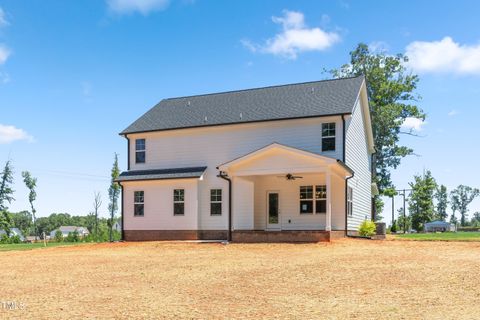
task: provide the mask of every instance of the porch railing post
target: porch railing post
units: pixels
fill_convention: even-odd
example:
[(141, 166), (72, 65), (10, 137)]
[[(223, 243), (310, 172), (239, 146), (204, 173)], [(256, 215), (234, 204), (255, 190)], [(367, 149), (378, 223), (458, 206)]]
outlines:
[(329, 167), (326, 172), (326, 185), (327, 197), (326, 202), (327, 200), (326, 213), (326, 221), (325, 230), (327, 231), (331, 231), (331, 182), (331, 175)]

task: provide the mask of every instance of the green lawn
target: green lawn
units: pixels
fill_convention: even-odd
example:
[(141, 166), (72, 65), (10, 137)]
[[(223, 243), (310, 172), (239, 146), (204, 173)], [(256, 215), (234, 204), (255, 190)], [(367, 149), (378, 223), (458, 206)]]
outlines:
[(480, 241), (480, 232), (447, 232), (443, 233), (428, 233), (408, 234), (404, 234), (394, 235), (395, 239), (406, 240), (431, 241)]
[(47, 242), (47, 246), (45, 247), (43, 242), (39, 242), (37, 243), (31, 243), (9, 244), (0, 244), (0, 251), (26, 250), (38, 249), (55, 247), (59, 246), (63, 246), (80, 245), (83, 243), (79, 242), (75, 243), (63, 242)]

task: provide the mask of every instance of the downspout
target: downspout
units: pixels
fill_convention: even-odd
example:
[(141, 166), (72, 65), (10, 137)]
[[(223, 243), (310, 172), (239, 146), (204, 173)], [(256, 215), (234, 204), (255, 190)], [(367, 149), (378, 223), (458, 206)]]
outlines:
[(124, 241), (125, 241), (124, 226), (124, 190), (123, 185), (119, 182), (118, 182), (121, 187), (121, 240)]
[(127, 139), (127, 170), (130, 170), (130, 139), (125, 134), (125, 138)]
[(228, 200), (229, 198), (228, 209), (228, 226), (227, 237), (227, 241), (230, 242), (232, 241), (232, 182), (227, 173), (223, 171), (220, 171), (218, 175), (216, 176), (224, 180), (228, 181), (229, 187), (229, 193)]

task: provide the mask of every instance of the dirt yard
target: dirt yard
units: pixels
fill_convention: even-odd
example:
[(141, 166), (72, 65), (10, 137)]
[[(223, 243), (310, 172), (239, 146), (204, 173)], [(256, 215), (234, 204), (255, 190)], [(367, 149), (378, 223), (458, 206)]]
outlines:
[[(310, 244), (229, 244), (163, 243), (159, 242), (104, 244), (22, 251), (0, 252), (0, 263), (3, 271), (0, 283), (0, 318), (31, 319), (76, 319), (85, 318), (108, 319), (160, 319), (164, 318), (237, 319), (245, 318), (264, 319), (480, 319), (480, 242), (431, 242), (349, 240), (330, 243)], [(17, 305), (14, 311), (4, 307), (14, 301)]]

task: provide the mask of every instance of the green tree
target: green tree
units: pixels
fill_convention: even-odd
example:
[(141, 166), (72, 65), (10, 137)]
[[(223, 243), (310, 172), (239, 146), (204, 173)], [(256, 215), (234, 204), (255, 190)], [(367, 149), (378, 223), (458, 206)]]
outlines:
[(480, 190), (478, 189), (463, 185), (460, 185), (450, 193), (452, 206), (452, 210), (454, 208), (460, 212), (461, 216), (461, 221), (460, 219), (461, 226), (465, 226), (467, 221), (466, 216), (468, 212), (468, 206), (474, 199), (480, 195)]
[(116, 180), (119, 178), (120, 172), (118, 165), (118, 156), (115, 152), (114, 163), (111, 172), (111, 184), (108, 191), (110, 202), (108, 207), (110, 212), (109, 229), (109, 240), (113, 242), (113, 230), (112, 230), (114, 222), (115, 214), (118, 209), (118, 199), (120, 195), (121, 186), (119, 184)]
[(63, 237), (63, 233), (59, 230), (58, 229), (55, 233), (54, 238), (56, 242), (63, 242), (64, 238)]
[(403, 214), (403, 208), (399, 208), (397, 212), (398, 212), (398, 216), (397, 223), (398, 230), (402, 230), (405, 234), (410, 229), (412, 225), (411, 220), (411, 216), (408, 215), (404, 217)]
[[(419, 77), (406, 70), (405, 63), (409, 59), (401, 54), (393, 55), (371, 52), (366, 44), (360, 43), (350, 54), (350, 63), (346, 64), (335, 70), (331, 70), (331, 74), (337, 78), (364, 75), (366, 79), (367, 89), (370, 105), (375, 146), (377, 151), (374, 157), (375, 173), (372, 178), (377, 184), (381, 195), (385, 189), (393, 187), (390, 171), (398, 167), (402, 158), (413, 154), (413, 148), (399, 145), (400, 134), (415, 134), (411, 131), (404, 132), (400, 129), (407, 118), (416, 118), (424, 120), (426, 115), (415, 103), (420, 98), (415, 92)], [(381, 203), (377, 197), (375, 202), (378, 210)]]
[(423, 175), (414, 175), (414, 182), (409, 183), (412, 190), (409, 200), (409, 210), (412, 220), (412, 227), (416, 230), (423, 230), (424, 223), (432, 221), (434, 214), (434, 207), (433, 198), (437, 185), (435, 180), (428, 169)]
[(32, 227), (32, 216), (29, 211), (20, 211), (22, 212), (12, 213), (11, 212), (12, 226), (19, 228), (25, 236), (30, 235)]
[(13, 196), (14, 190), (10, 187), (13, 183), (13, 168), (9, 159), (5, 164), (4, 168), (1, 174), (0, 181), (0, 229), (4, 229), (8, 235), (10, 234), (11, 220), (10, 214), (7, 212), (8, 208), (7, 204), (9, 204), (14, 200)]
[(32, 177), (29, 171), (23, 171), (22, 174), (23, 180), (26, 186), (29, 190), (29, 202), (31, 207), (31, 211), (33, 219), (33, 224), (35, 240), (37, 240), (37, 234), (38, 236), (36, 225), (36, 217), (35, 215), (36, 211), (33, 204), (37, 197), (36, 188), (37, 179)]
[(475, 212), (473, 215), (472, 219), (471, 220), (471, 225), (474, 226), (480, 226), (480, 212)]
[(447, 212), (447, 207), (449, 202), (448, 200), (448, 196), (447, 187), (444, 185), (440, 185), (437, 189), (435, 195), (435, 199), (437, 200), (436, 211), (436, 215), (439, 220), (444, 221), (445, 221), (448, 215)]

